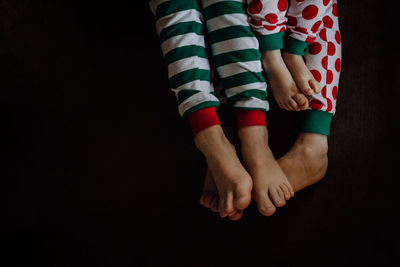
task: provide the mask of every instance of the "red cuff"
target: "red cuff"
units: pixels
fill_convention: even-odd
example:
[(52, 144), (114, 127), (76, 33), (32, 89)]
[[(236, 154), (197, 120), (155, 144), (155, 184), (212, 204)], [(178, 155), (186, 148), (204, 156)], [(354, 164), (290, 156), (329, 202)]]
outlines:
[(192, 129), (193, 135), (195, 135), (202, 130), (203, 130), (209, 127), (220, 123), (218, 116), (217, 117), (216, 107), (208, 107), (196, 111), (192, 113), (188, 116), (188, 119)]
[(252, 126), (259, 125), (266, 126), (265, 111), (261, 110), (237, 110), (235, 111), (237, 122), (237, 127), (240, 128), (248, 126)]

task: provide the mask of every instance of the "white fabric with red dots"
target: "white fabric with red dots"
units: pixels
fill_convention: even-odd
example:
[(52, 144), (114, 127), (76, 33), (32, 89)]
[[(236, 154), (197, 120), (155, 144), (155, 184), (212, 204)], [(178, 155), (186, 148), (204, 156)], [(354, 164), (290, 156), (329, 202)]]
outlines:
[[(250, 16), (249, 20), (253, 30), (259, 35), (269, 35), (286, 30), (286, 34), (299, 41), (309, 43), (309, 48), (308, 53), (303, 56), (309, 69), (317, 81), (319, 81), (322, 87), (322, 93), (309, 96), (310, 107), (309, 109), (325, 111), (334, 114), (335, 110), (338, 87), (341, 65), (341, 39), (338, 20), (338, 15), (337, 0), (291, 0), (288, 5), (287, 0), (248, 0), (249, 5), (248, 12)], [(287, 25), (283, 25), (284, 21)]]
[(322, 89), (321, 93), (309, 96), (310, 109), (325, 111), (334, 114), (336, 109), (336, 103), (341, 65), (341, 37), (339, 29), (337, 6), (337, 0), (331, 0), (329, 1), (321, 1), (325, 3), (329, 2), (324, 10), (325, 12), (322, 16), (322, 27), (317, 33), (314, 41), (310, 44), (308, 53), (303, 57), (309, 70), (310, 70), (316, 80), (320, 82)]

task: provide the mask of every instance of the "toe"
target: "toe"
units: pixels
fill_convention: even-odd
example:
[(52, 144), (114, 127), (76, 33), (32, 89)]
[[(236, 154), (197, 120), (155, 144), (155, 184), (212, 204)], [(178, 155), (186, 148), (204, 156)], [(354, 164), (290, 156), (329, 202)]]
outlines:
[(285, 184), (281, 184), (280, 187), (281, 191), (282, 190), (285, 200), (289, 200), (291, 198), (291, 194), (288, 188)]
[(242, 210), (246, 209), (249, 205), (251, 201), (251, 195), (250, 191), (248, 192), (246, 192), (239, 190), (236, 192), (235, 193), (234, 204), (234, 208), (238, 210)]
[(284, 185), (288, 188), (292, 198), (293, 196), (294, 198), (294, 195), (295, 193), (293, 188), (289, 182), (284, 182)]
[(218, 206), (219, 200), (218, 196), (216, 196), (212, 199), (211, 203), (210, 208), (212, 212), (218, 212)]
[(258, 192), (260, 193), (255, 193), (255, 200), (257, 204), (258, 209), (261, 214), (265, 216), (271, 216), (276, 210), (276, 209), (271, 200), (269, 197), (267, 192), (261, 192), (263, 193)]
[(208, 208), (210, 208), (210, 204), (213, 197), (211, 193), (209, 193), (205, 196), (204, 200), (204, 204), (203, 205)]
[(233, 203), (233, 194), (234, 193), (230, 192), (223, 198), (222, 197), (219, 203), (219, 212), (221, 217), (223, 218), (228, 216), (234, 212), (235, 210)]
[(314, 79), (311, 79), (309, 82), (309, 84), (312, 89), (315, 93), (320, 93), (321, 91), (321, 86), (319, 82)]
[(243, 213), (243, 211), (241, 210), (236, 211), (233, 215), (228, 216), (230, 217), (228, 218), (233, 221), (237, 221), (238, 220), (242, 217)]
[(283, 194), (279, 188), (280, 187), (273, 187), (269, 189), (269, 194), (271, 198), (271, 199), (276, 207), (281, 207), (285, 205), (285, 201), (284, 200), (280, 195), (284, 196), (283, 195)]
[(288, 104), (289, 110), (295, 111), (298, 110), (299, 107), (296, 102), (293, 98), (291, 98), (288, 100)]
[(299, 107), (300, 110), (305, 110), (308, 106), (308, 101), (306, 97), (302, 94), (295, 94), (293, 97), (293, 98), (297, 103)]
[(298, 81), (297, 86), (298, 84), (298, 87), (303, 94), (308, 95), (312, 95), (313, 91), (314, 92), (310, 85), (308, 80), (300, 80), (302, 81)]

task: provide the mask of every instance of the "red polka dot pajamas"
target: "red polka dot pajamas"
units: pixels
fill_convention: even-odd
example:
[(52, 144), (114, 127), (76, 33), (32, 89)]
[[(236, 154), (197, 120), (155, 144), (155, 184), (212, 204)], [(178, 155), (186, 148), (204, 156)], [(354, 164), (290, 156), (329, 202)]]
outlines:
[(322, 89), (321, 94), (314, 94), (308, 97), (310, 105), (308, 110), (300, 112), (303, 118), (302, 131), (329, 135), (331, 121), (335, 111), (341, 64), (341, 41), (338, 20), (337, 0), (290, 0), (289, 6), (287, 0), (249, 0), (248, 12), (250, 16), (249, 22), (259, 41), (261, 51), (281, 49), (286, 52), (303, 56), (307, 66), (316, 80), (320, 82)]

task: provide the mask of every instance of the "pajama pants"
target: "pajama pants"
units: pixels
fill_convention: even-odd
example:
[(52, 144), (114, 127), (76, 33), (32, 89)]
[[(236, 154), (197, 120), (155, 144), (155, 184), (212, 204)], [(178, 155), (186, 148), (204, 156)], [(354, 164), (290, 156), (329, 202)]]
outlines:
[[(241, 0), (201, 0), (199, 5), (196, 0), (152, 0), (150, 6), (156, 18), (156, 28), (161, 40), (161, 46), (168, 69), (170, 85), (178, 100), (178, 108), (182, 117), (193, 117), (195, 132), (219, 122), (214, 109), (219, 107), (219, 100), (215, 95), (210, 76), (210, 63), (205, 34), (209, 37), (212, 57), (229, 103), (234, 109), (263, 112), (268, 110), (266, 83), (263, 76), (260, 51), (280, 49), (293, 53), (303, 55), (307, 65), (316, 79), (321, 83), (323, 89), (321, 94), (315, 94), (309, 97), (310, 105), (309, 110), (302, 112), (303, 118), (302, 131), (319, 133), (329, 135), (329, 129), (336, 102), (337, 87), (340, 70), (340, 35), (338, 26), (336, 1), (292, 0), (288, 11), (286, 0), (262, 1), (250, 1), (249, 7)], [(254, 112), (249, 116), (239, 116), (240, 120), (245, 121), (242, 125), (262, 125), (265, 118)], [(309, 2), (321, 4), (327, 8), (316, 11)], [(270, 4), (275, 1), (278, 12), (272, 8), (265, 9), (266, 3)], [(251, 15), (249, 19), (246, 10)]]
[(341, 41), (338, 18), (337, 0), (292, 0), (288, 2), (284, 0), (249, 0), (248, 12), (250, 16), (249, 22), (259, 41), (261, 51), (280, 49), (286, 52), (303, 56), (307, 66), (314, 77), (322, 85), (322, 93), (308, 96), (309, 104), (308, 110), (299, 112), (303, 118), (301, 131), (312, 132), (329, 135), (331, 121), (336, 109), (336, 101), (341, 65)]
[[(218, 123), (215, 112), (206, 108), (211, 107), (219, 107), (219, 100), (215, 95), (214, 89), (210, 79), (210, 64), (205, 33), (208, 39), (213, 61), (229, 104), (235, 110), (256, 112), (241, 112), (238, 118), (242, 125), (265, 125), (265, 116), (264, 112), (268, 110), (267, 93), (267, 85), (264, 79), (258, 41), (248, 23), (247, 4), (240, 0), (229, 1), (213, 0), (168, 0), (152, 0), (150, 6), (156, 18), (156, 28), (161, 40), (161, 46), (168, 69), (170, 86), (177, 96), (179, 113), (184, 117), (195, 118), (191, 120), (195, 132), (214, 123)], [(244, 114), (251, 114), (251, 116), (241, 116)]]

